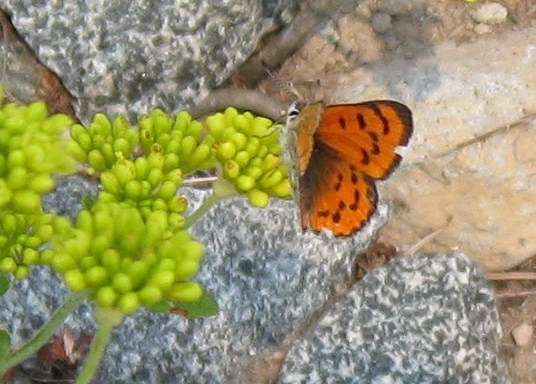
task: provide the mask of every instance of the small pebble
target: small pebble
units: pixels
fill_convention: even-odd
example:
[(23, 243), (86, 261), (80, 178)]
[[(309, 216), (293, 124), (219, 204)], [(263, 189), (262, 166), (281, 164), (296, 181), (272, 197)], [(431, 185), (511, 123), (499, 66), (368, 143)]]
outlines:
[(489, 24), (479, 23), (474, 27), (473, 31), (479, 35), (484, 35), (482, 34), (490, 33), (492, 30), (491, 26), (487, 25)]
[(475, 10), (471, 14), (473, 20), (479, 23), (492, 24), (501, 24), (506, 20), (508, 13), (507, 9), (502, 4), (496, 3), (485, 3), (480, 6)]
[(533, 328), (528, 323), (523, 322), (512, 330), (512, 335), (514, 340), (516, 344), (521, 347), (528, 345), (531, 341), (533, 334)]
[(391, 29), (391, 17), (389, 14), (381, 12), (376, 12), (372, 17), (372, 22), (371, 20), (373, 30), (378, 33), (384, 33)]

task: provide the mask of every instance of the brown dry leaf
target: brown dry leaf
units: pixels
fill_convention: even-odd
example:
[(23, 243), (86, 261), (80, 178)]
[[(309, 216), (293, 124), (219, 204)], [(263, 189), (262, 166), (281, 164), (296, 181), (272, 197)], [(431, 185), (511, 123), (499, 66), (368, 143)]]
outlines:
[(65, 113), (76, 119), (75, 113), (72, 105), (73, 97), (64, 86), (58, 76), (38, 61), (30, 48), (16, 31), (9, 18), (4, 12), (0, 10), (0, 60), (1, 76), (0, 80), (4, 86), (4, 91), (7, 99), (14, 102), (27, 103), (35, 101), (45, 101), (51, 113)]

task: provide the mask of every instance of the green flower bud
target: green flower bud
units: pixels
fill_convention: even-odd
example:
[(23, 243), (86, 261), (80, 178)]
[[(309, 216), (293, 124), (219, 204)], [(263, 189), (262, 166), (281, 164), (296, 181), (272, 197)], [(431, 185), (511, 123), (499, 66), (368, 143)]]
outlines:
[(14, 209), (20, 212), (25, 213), (39, 213), (41, 210), (41, 195), (33, 191), (27, 190), (21, 190), (14, 195), (12, 200)]
[(265, 145), (260, 145), (257, 153), (256, 157), (263, 159), (268, 153), (268, 147)]
[(28, 265), (35, 264), (39, 262), (39, 252), (33, 249), (27, 248), (23, 250), (23, 255), (22, 262), (23, 264)]
[(129, 180), (124, 187), (124, 191), (125, 197), (132, 200), (136, 200), (140, 198), (141, 192), (141, 184), (139, 181), (135, 180)]
[(140, 125), (139, 132), (139, 137), (140, 145), (146, 154), (150, 153), (152, 145), (153, 145), (154, 141), (154, 136), (152, 130), (149, 128), (145, 128), (141, 126)]
[(138, 180), (142, 180), (146, 178), (150, 170), (149, 164), (146, 158), (144, 157), (137, 157), (135, 161), (135, 165), (137, 177)]
[(86, 282), (84, 276), (80, 270), (76, 269), (73, 269), (65, 272), (64, 277), (66, 284), (72, 291), (76, 292), (80, 292), (86, 288)]
[(176, 194), (177, 188), (176, 184), (174, 182), (170, 181), (164, 181), (160, 187), (158, 191), (157, 196), (165, 201), (167, 201), (172, 198)]
[(31, 248), (36, 249), (41, 246), (42, 242), (40, 238), (36, 236), (29, 236), (24, 243), (24, 246), (28, 248)]
[(182, 159), (188, 158), (193, 152), (196, 148), (198, 144), (197, 139), (192, 136), (187, 136), (182, 139), (181, 144), (179, 156)]
[(26, 119), (31, 122), (42, 122), (47, 118), (48, 114), (48, 108), (44, 102), (33, 102), (27, 106), (25, 113)]
[(185, 135), (189, 135), (195, 137), (195, 138), (199, 138), (203, 132), (203, 126), (200, 122), (196, 121), (192, 121), (188, 126)]
[(54, 135), (63, 134), (66, 129), (72, 125), (73, 121), (70, 117), (64, 114), (58, 113), (60, 114), (55, 114), (50, 116), (44, 121), (42, 123), (41, 127), (43, 132)]
[(228, 160), (222, 165), (222, 169), (223, 173), (226, 177), (230, 179), (234, 179), (238, 177), (240, 174), (240, 167), (236, 161), (232, 160)]
[(243, 114), (235, 116), (232, 120), (232, 122), (233, 126), (237, 128), (240, 132), (244, 132), (250, 134), (251, 130), (250, 123), (249, 119)]
[(112, 307), (115, 303), (117, 300), (118, 296), (116, 291), (111, 286), (107, 286), (101, 288), (97, 290), (95, 297), (95, 299), (96, 303), (102, 306), (107, 307)]
[(149, 306), (157, 303), (161, 301), (163, 297), (162, 292), (159, 288), (156, 287), (151, 285), (147, 285), (138, 292), (138, 296), (143, 305)]
[(183, 302), (194, 302), (200, 299), (203, 293), (201, 288), (198, 283), (192, 282), (182, 282), (174, 285), (166, 291), (166, 297), (172, 301)]
[(125, 117), (121, 116), (117, 116), (114, 120), (112, 124), (112, 136), (116, 139), (122, 138), (125, 136), (125, 132), (129, 130), (130, 130), (129, 124)]
[(21, 280), (27, 277), (29, 273), (29, 268), (25, 265), (18, 265), (14, 273), (14, 277), (17, 279)]
[(85, 273), (85, 277), (87, 284), (91, 287), (99, 287), (108, 282), (108, 274), (107, 270), (103, 267), (99, 265), (95, 265), (87, 270)]
[(105, 160), (107, 167), (109, 167), (115, 163), (116, 159), (116, 157), (111, 143), (107, 142), (100, 147), (100, 151)]
[(233, 159), (236, 153), (236, 149), (235, 145), (231, 142), (222, 142), (217, 148), (217, 155), (220, 159), (224, 160), (228, 160)]
[(94, 115), (92, 122), (89, 129), (93, 128), (97, 134), (103, 137), (111, 136), (112, 132), (112, 125), (110, 121), (107, 116), (101, 113), (98, 113)]
[(236, 132), (230, 139), (231, 142), (235, 145), (236, 149), (237, 150), (241, 150), (246, 144), (248, 140), (247, 136), (244, 134), (240, 132)]
[(180, 247), (182, 256), (189, 259), (199, 263), (201, 259), (205, 252), (205, 248), (203, 244), (195, 240), (191, 240), (183, 243), (182, 247)]
[(114, 249), (107, 249), (102, 253), (101, 258), (101, 264), (112, 276), (119, 270), (121, 261), (121, 257), (119, 253)]
[(28, 187), (35, 192), (42, 194), (51, 191), (55, 187), (55, 183), (54, 179), (47, 174), (40, 174), (36, 175), (28, 182)]
[(188, 259), (180, 262), (180, 264), (176, 267), (175, 272), (175, 278), (180, 281), (181, 280), (186, 280), (192, 277), (198, 272), (199, 268), (199, 264), (196, 260)]
[(234, 159), (238, 165), (242, 168), (246, 167), (248, 164), (251, 158), (248, 152), (246, 151), (241, 151), (237, 152)]
[(17, 268), (17, 264), (13, 258), (10, 257), (6, 257), (0, 260), (0, 271), (11, 273), (15, 272)]
[(129, 267), (127, 272), (134, 286), (139, 286), (140, 283), (145, 280), (149, 272), (149, 268), (146, 262), (142, 260), (137, 260), (131, 263)]
[(7, 178), (7, 184), (9, 188), (13, 190), (22, 188), (25, 186), (28, 179), (28, 173), (26, 168), (20, 167), (12, 168)]
[(173, 169), (168, 172), (165, 176), (165, 180), (173, 182), (175, 185), (180, 186), (181, 183), (182, 185), (183, 180), (182, 175), (182, 171), (179, 169)]
[(260, 140), (256, 137), (250, 137), (247, 143), (244, 148), (245, 151), (249, 153), (250, 157), (252, 158), (256, 157), (261, 144)]
[(76, 264), (71, 256), (65, 253), (58, 253), (54, 258), (52, 261), (52, 265), (57, 271), (62, 272), (64, 273), (73, 269), (76, 268)]
[(79, 267), (82, 271), (86, 271), (91, 268), (97, 265), (98, 263), (95, 257), (91, 256), (86, 256), (81, 259), (79, 263)]
[(250, 203), (254, 206), (258, 207), (263, 208), (268, 204), (269, 200), (269, 195), (265, 192), (255, 188), (248, 190), (248, 199)]
[(261, 188), (266, 189), (271, 188), (278, 184), (283, 178), (283, 174), (282, 176), (281, 172), (276, 169), (269, 173), (265, 174), (259, 179), (257, 181), (257, 185)]
[(282, 198), (287, 198), (292, 196), (293, 192), (292, 186), (289, 179), (285, 179), (275, 186), (271, 188), (271, 192), (277, 197)]
[(91, 243), (90, 254), (94, 254), (96, 255), (101, 254), (110, 248), (112, 244), (112, 240), (113, 240), (108, 232), (105, 232), (101, 234), (94, 237), (92, 242)]
[(134, 312), (139, 308), (140, 304), (137, 294), (133, 292), (129, 292), (124, 294), (118, 299), (117, 306), (120, 311), (126, 314), (130, 314)]
[(255, 186), (255, 179), (247, 175), (243, 174), (240, 174), (235, 180), (235, 184), (238, 191), (244, 192), (249, 190)]
[(99, 172), (103, 172), (107, 168), (105, 159), (104, 158), (100, 151), (96, 149), (92, 149), (88, 154), (87, 159), (88, 163), (95, 171)]
[(179, 130), (185, 130), (188, 126), (192, 120), (192, 118), (190, 114), (186, 111), (180, 111), (176, 116), (176, 117), (173, 129), (174, 130), (178, 131)]
[(174, 197), (169, 200), (168, 199), (167, 206), (169, 211), (172, 212), (177, 213), (181, 213), (185, 211), (187, 209), (188, 203), (187, 199), (183, 196), (174, 196)]
[(133, 287), (133, 285), (131, 279), (129, 275), (123, 272), (116, 272), (112, 278), (112, 285), (114, 289), (118, 292), (122, 293), (126, 293), (132, 291)]
[(99, 134), (97, 133), (93, 133), (92, 137), (92, 148), (98, 150), (102, 147), (102, 145), (106, 143), (107, 141), (107, 137)]
[(77, 142), (73, 141), (69, 141), (66, 143), (66, 147), (68, 152), (75, 160), (80, 162), (83, 163), (87, 162), (87, 153)]
[(26, 155), (23, 149), (17, 149), (15, 150), (11, 150), (8, 155), (8, 167), (11, 168), (21, 167), (25, 167), (26, 163)]
[(224, 115), (228, 122), (229, 121), (233, 121), (234, 118), (238, 115), (238, 111), (233, 107), (229, 107), (224, 111)]
[(156, 188), (164, 179), (164, 175), (161, 168), (152, 168), (146, 178), (146, 180), (150, 183), (153, 188)]
[(131, 154), (132, 149), (130, 144), (128, 140), (122, 137), (118, 137), (120, 138), (115, 139), (113, 143), (113, 149), (114, 153), (119, 152), (125, 157), (123, 158), (128, 158)]
[(252, 134), (253, 136), (262, 137), (266, 136), (270, 134), (273, 123), (272, 121), (266, 118), (262, 117), (255, 117), (255, 118), (253, 122), (253, 127)]
[(116, 177), (112, 172), (108, 171), (107, 171), (100, 174), (100, 179), (103, 190), (112, 194), (117, 195), (121, 192), (121, 188), (118, 181)]
[(169, 153), (165, 155), (164, 160), (164, 170), (166, 171), (176, 169), (178, 168), (180, 164), (180, 160), (178, 155), (175, 153)]
[(149, 280), (148, 284), (153, 286), (163, 291), (167, 290), (171, 287), (175, 280), (174, 271), (163, 270), (159, 270), (154, 272)]
[(210, 146), (206, 144), (200, 144), (193, 152), (188, 160), (190, 164), (196, 165), (201, 163), (209, 158), (210, 154)]
[(168, 224), (170, 228), (170, 229), (175, 230), (181, 228), (183, 228), (185, 224), (185, 220), (183, 216), (182, 215), (177, 213), (171, 212), (168, 216)]
[(155, 135), (159, 138), (159, 142), (161, 137), (164, 133), (168, 133), (171, 129), (173, 121), (172, 120), (170, 116), (160, 111), (162, 114), (158, 115), (153, 118), (153, 129), (155, 133)]
[(156, 152), (151, 152), (147, 157), (148, 162), (150, 168), (155, 168), (162, 169), (164, 164), (164, 156), (162, 153)]
[(209, 133), (217, 140), (221, 137), (220, 136), (227, 126), (227, 119), (222, 113), (218, 113), (207, 117), (205, 121), (205, 124)]
[(261, 165), (261, 170), (262, 168), (263, 172), (267, 172), (272, 170), (280, 164), (279, 159), (280, 158), (274, 155), (269, 153), (263, 158)]
[(136, 179), (136, 167), (133, 162), (127, 160), (123, 160), (116, 163), (112, 169), (112, 171), (116, 177), (120, 185), (124, 186), (130, 181)]
[(40, 238), (42, 242), (48, 242), (54, 234), (53, 229), (51, 225), (40, 225), (36, 232), (36, 236)]
[(262, 170), (259, 166), (255, 166), (251, 164), (241, 172), (243, 173), (243, 174), (255, 180), (259, 178), (263, 175), (263, 171)]
[(16, 216), (12, 214), (5, 214), (1, 216), (0, 216), (2, 231), (6, 234), (10, 235), (16, 233), (18, 229), (18, 222)]
[(73, 124), (70, 129), (70, 133), (72, 140), (76, 142), (86, 153), (90, 151), (93, 147), (91, 136), (86, 128), (79, 124)]

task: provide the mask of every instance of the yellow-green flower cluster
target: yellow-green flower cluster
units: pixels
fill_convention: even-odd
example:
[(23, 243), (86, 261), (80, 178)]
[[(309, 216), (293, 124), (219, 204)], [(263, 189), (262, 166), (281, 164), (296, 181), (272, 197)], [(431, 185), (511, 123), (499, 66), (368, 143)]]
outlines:
[(97, 199), (101, 203), (118, 202), (122, 201), (133, 207), (137, 207), (144, 218), (148, 218), (153, 211), (163, 211), (167, 213), (168, 224), (173, 229), (179, 229), (183, 227), (185, 221), (182, 214), (187, 207), (187, 200), (182, 196), (175, 194), (183, 181), (181, 169), (172, 167), (166, 171), (165, 155), (159, 152), (152, 152), (147, 156), (139, 157), (134, 160), (120, 160), (115, 163), (110, 171), (103, 172), (100, 177), (102, 189)]
[(204, 248), (202, 244), (192, 239), (187, 231), (177, 230), (169, 226), (168, 213), (161, 210), (151, 212), (147, 218), (143, 218), (139, 210), (124, 203), (98, 203), (90, 209), (81, 211), (74, 226), (65, 220), (64, 227), (56, 231), (58, 235), (52, 241), (54, 250), (42, 258), (63, 275), (67, 284), (73, 291), (91, 290), (93, 299), (101, 306), (115, 308), (125, 313), (131, 313), (141, 306), (151, 306), (164, 300), (176, 302), (194, 302), (202, 296), (202, 290), (198, 284), (188, 280), (197, 273)]
[(202, 125), (191, 117), (189, 113), (182, 111), (174, 119), (160, 109), (156, 109), (150, 114), (139, 119), (139, 134), (142, 151), (146, 156), (152, 153), (159, 153), (163, 155), (163, 171), (166, 172), (178, 168), (185, 174), (200, 170), (206, 170), (215, 166), (214, 159), (211, 153), (211, 147), (214, 140), (210, 135), (206, 135)]
[(5, 212), (0, 215), (0, 271), (12, 273), (16, 278), (20, 279), (24, 278), (28, 275), (30, 266), (41, 262), (43, 252), (46, 253), (50, 251), (43, 248), (50, 240), (53, 235), (55, 223), (57, 217), (51, 214), (34, 215), (20, 214)]
[(89, 166), (88, 173), (102, 172), (112, 167), (118, 159), (130, 158), (138, 143), (138, 132), (130, 127), (127, 120), (121, 116), (116, 117), (113, 122), (104, 114), (99, 113), (93, 116), (91, 124), (87, 128), (79, 124), (74, 124), (70, 131), (72, 140), (69, 143), (69, 149), (76, 160)]
[(27, 105), (5, 104), (0, 109), (0, 210), (18, 213), (37, 214), (41, 213), (41, 195), (52, 190), (56, 186), (52, 175), (70, 173), (74, 168), (74, 160), (66, 154), (66, 144), (62, 136), (73, 122), (68, 116), (61, 114), (49, 115), (46, 105), (40, 101)]
[(273, 123), (268, 119), (254, 116), (248, 112), (240, 114), (233, 108), (227, 108), (224, 113), (219, 113), (208, 117), (205, 122), (209, 134), (214, 138), (213, 151), (216, 158), (221, 165), (223, 175), (232, 182), (238, 192), (246, 196), (252, 205), (263, 207), (267, 205), (269, 196), (274, 196), (284, 198), (291, 196), (292, 190), (288, 175), (288, 169), (280, 159), (279, 132), (273, 127)]

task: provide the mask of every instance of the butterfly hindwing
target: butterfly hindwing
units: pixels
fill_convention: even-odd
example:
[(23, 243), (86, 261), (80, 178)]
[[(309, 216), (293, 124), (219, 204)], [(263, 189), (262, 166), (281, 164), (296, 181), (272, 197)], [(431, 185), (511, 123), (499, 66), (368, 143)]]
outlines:
[(375, 186), (372, 180), (361, 172), (351, 164), (339, 161), (321, 150), (313, 153), (309, 166), (304, 174), (300, 179), (300, 204), (302, 227), (315, 230), (328, 229), (336, 235), (348, 235), (360, 229), (370, 218), (376, 209), (377, 199), (377, 194)]
[(323, 117), (314, 135), (315, 145), (340, 160), (354, 165), (358, 170), (374, 179), (384, 179), (394, 170), (400, 161), (400, 157), (395, 151), (395, 147), (406, 145), (412, 133), (412, 117), (410, 109), (396, 101), (380, 100), (356, 104), (328, 106), (324, 108)]

